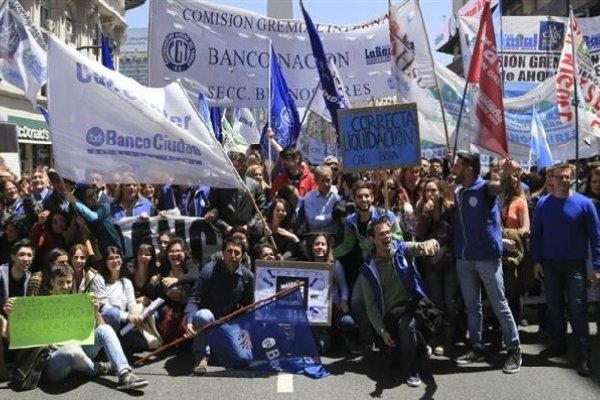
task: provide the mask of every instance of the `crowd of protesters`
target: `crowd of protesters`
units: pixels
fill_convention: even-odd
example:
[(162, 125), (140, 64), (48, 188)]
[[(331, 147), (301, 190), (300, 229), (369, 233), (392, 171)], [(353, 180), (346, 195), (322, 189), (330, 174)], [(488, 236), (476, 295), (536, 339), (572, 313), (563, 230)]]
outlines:
[[(64, 380), (72, 371), (91, 376), (107, 374), (119, 375), (119, 389), (143, 388), (149, 382), (134, 375), (125, 356), (154, 349), (181, 336), (193, 337), (194, 374), (206, 374), (210, 362), (234, 356), (242, 367), (249, 358), (234, 340), (229, 351), (212, 351), (199, 328), (253, 301), (255, 260), (281, 260), (331, 263), (334, 277), (332, 327), (313, 329), (322, 353), (337, 344), (356, 354), (388, 349), (398, 359), (410, 387), (420, 385), (416, 358), (435, 355), (454, 358), (459, 366), (482, 361), (489, 349), (508, 352), (503, 372), (514, 373), (522, 368), (518, 325), (527, 323), (522, 298), (545, 293), (545, 301), (538, 306), (539, 340), (548, 344), (541, 357), (554, 357), (567, 352), (565, 309), (576, 337), (576, 371), (583, 376), (591, 376), (587, 283), (600, 279), (600, 166), (586, 165), (579, 177), (571, 164), (560, 164), (540, 171), (526, 172), (510, 159), (493, 163), (483, 177), (478, 154), (460, 153), (453, 159), (423, 159), (419, 166), (361, 173), (345, 173), (337, 157), (327, 156), (321, 165), (308, 166), (296, 148), (279, 149), (279, 159), (271, 173), (258, 149), (251, 147), (245, 154), (233, 151), (228, 154), (237, 172), (245, 179), (246, 189), (225, 189), (202, 186), (152, 185), (141, 182), (130, 172), (109, 184), (101, 171), (87, 171), (85, 184), (67, 181), (42, 165), (17, 177), (7, 170), (1, 171), (0, 186), (0, 326), (1, 330), (0, 377), (5, 378), (12, 356), (8, 349), (8, 319), (15, 297), (91, 292), (98, 323), (95, 346), (55, 346), (41, 378), (51, 382)], [(130, 258), (126, 257), (115, 221), (128, 216), (142, 219), (178, 215), (204, 218), (223, 234), (223, 247), (206, 266), (193, 258), (185, 240), (168, 231), (158, 233), (157, 241), (139, 244)], [(158, 297), (166, 300), (154, 314), (142, 319), (143, 309)], [(469, 344), (467, 353), (456, 354), (458, 342)], [(137, 327), (121, 336), (120, 329), (130, 323)], [(249, 339), (242, 333), (236, 333), (242, 342)], [(101, 348), (106, 358), (96, 359)]]

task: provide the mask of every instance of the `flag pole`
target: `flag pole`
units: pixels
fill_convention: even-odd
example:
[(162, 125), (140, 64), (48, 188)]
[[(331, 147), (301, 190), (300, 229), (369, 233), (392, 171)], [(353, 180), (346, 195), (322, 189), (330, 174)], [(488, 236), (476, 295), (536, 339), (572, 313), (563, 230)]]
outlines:
[[(450, 141), (448, 129), (446, 120), (445, 105), (443, 97), (441, 92), (437, 75), (435, 62), (431, 50), (431, 46), (428, 46), (428, 48), (432, 64), (437, 94), (439, 98), (442, 117), (446, 142), (447, 151), (450, 151)], [(425, 27), (422, 11), (420, 5), (420, 1), (418, 0), (416, 2), (423, 27)], [(427, 29), (424, 29), (427, 44), (429, 42)]]
[(578, 81), (577, 77), (578, 73), (577, 58), (577, 54), (575, 48), (575, 34), (573, 24), (574, 26), (574, 16), (571, 4), (569, 3), (570, 12), (569, 17), (569, 22), (571, 29), (572, 38), (571, 39), (571, 45), (573, 57), (573, 64), (574, 96), (572, 103), (575, 109), (574, 119), (575, 127), (575, 190), (579, 191), (579, 172), (580, 168), (579, 163), (579, 135), (578, 112), (578, 106), (579, 102), (578, 93)]
[[(304, 285), (303, 281), (284, 289), (264, 299), (254, 302), (220, 318), (194, 331), (197, 334), (212, 327), (220, 325), (227, 321), (248, 311), (257, 306), (265, 304), (290, 293), (298, 289)], [(188, 340), (193, 337), (185, 335), (161, 347), (142, 357), (135, 361), (134, 365), (138, 366), (142, 366), (145, 361), (163, 352), (168, 349)]]
[(454, 158), (450, 161), (453, 163), (457, 152), (458, 140), (460, 128), (461, 121), (468, 88), (468, 81), (465, 77), (465, 86), (463, 92), (461, 103), (457, 120), (456, 131), (454, 141), (454, 145), (452, 155), (450, 155)]
[[(269, 52), (270, 56), (269, 60), (268, 79), (268, 97), (267, 120), (267, 130), (271, 129), (271, 120), (272, 84), (271, 80), (272, 78), (271, 73), (273, 52), (272, 41), (273, 40), (269, 39)], [(269, 187), (272, 183), (271, 176), (273, 168), (272, 161), (272, 150), (271, 139), (270, 134), (267, 139), (268, 143), (268, 158), (267, 156), (268, 174), (267, 172)]]
[(310, 99), (307, 105), (302, 118), (300, 122), (300, 126), (302, 126), (307, 118), (310, 107), (315, 98), (321, 84), (320, 81), (319, 81), (316, 86)]

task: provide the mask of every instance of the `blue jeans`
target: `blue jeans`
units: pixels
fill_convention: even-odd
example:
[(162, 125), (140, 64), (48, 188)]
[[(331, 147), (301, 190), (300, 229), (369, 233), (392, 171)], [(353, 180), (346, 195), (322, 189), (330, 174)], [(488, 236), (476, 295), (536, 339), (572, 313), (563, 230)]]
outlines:
[[(250, 364), (252, 360), (252, 347), (247, 341), (249, 334), (241, 328), (239, 324), (231, 323), (225, 323), (211, 328), (209, 332), (199, 332), (194, 339), (193, 346), (194, 357), (196, 362), (209, 355), (211, 350), (223, 366), (228, 367), (244, 367)], [(199, 309), (193, 317), (193, 326), (197, 329), (214, 321), (214, 317), (211, 311), (207, 309)]]
[(483, 318), (481, 296), (481, 283), (484, 286), (491, 306), (501, 326), (504, 342), (508, 350), (514, 350), (520, 347), (520, 341), (517, 327), (504, 293), (503, 275), (501, 258), (486, 260), (457, 260), (457, 270), (462, 294), (468, 316), (469, 337), (473, 348), (482, 350), (484, 346), (482, 335), (482, 322)]
[(578, 347), (578, 357), (588, 357), (590, 349), (589, 326), (587, 310), (587, 291), (586, 284), (587, 274), (585, 260), (579, 261), (547, 261), (543, 262), (544, 282), (550, 326), (550, 344), (561, 346), (567, 344), (567, 322), (565, 316), (565, 304), (568, 311), (572, 328)]
[(113, 370), (120, 373), (125, 370), (131, 370), (115, 332), (110, 326), (105, 324), (97, 327), (95, 334), (95, 343), (92, 345), (81, 346), (74, 344), (65, 345), (52, 353), (44, 369), (43, 376), (44, 380), (55, 382), (63, 381), (72, 371), (76, 371), (88, 376), (93, 376), (97, 373), (93, 360), (97, 355), (101, 349), (103, 349), (112, 365)]
[[(210, 348), (208, 345), (208, 340), (207, 336), (204, 332), (200, 332), (194, 337), (193, 344), (193, 352), (196, 363), (202, 359), (209, 357), (210, 353)], [(194, 315), (192, 319), (193, 328), (198, 329), (214, 321), (214, 316), (210, 310), (206, 309), (199, 309)]]

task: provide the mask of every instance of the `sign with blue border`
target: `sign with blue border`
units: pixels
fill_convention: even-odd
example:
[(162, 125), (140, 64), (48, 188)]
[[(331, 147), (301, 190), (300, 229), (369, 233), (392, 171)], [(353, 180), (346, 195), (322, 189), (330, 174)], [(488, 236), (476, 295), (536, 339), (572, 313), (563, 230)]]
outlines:
[(344, 171), (354, 171), (397, 168), (418, 165), (420, 161), (421, 155), (417, 108), (415, 103), (338, 110), (340, 137), (341, 156)]

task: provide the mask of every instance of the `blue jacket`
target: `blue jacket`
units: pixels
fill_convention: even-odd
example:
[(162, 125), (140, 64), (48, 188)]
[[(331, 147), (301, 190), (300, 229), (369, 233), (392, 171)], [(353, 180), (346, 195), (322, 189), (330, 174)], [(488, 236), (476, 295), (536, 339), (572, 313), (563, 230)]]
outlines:
[(479, 177), (470, 188), (458, 186), (455, 192), (456, 202), (456, 218), (454, 226), (454, 238), (455, 254), (457, 259), (470, 260), (488, 260), (502, 257), (502, 237), (500, 211), (498, 198), (489, 194), (486, 186), (488, 182)]
[[(153, 216), (154, 212), (153, 206), (151, 202), (147, 199), (141, 196), (139, 196), (135, 203), (133, 207), (132, 214), (133, 217), (139, 217), (142, 213), (146, 213), (149, 217)], [(127, 211), (119, 204), (113, 202), (111, 205), (111, 213), (113, 220), (117, 221), (127, 216)]]
[[(423, 286), (421, 278), (413, 262), (409, 263), (407, 259), (408, 254), (406, 242), (402, 242), (397, 240), (393, 240), (392, 245), (394, 247), (393, 264), (397, 276), (400, 280), (404, 288), (413, 299), (419, 300), (422, 298), (427, 297), (422, 287)], [(380, 282), (379, 274), (374, 259), (371, 255), (361, 266), (361, 273), (369, 284), (372, 290), (374, 296), (377, 302), (378, 307), (382, 314), (386, 311), (382, 286)]]

